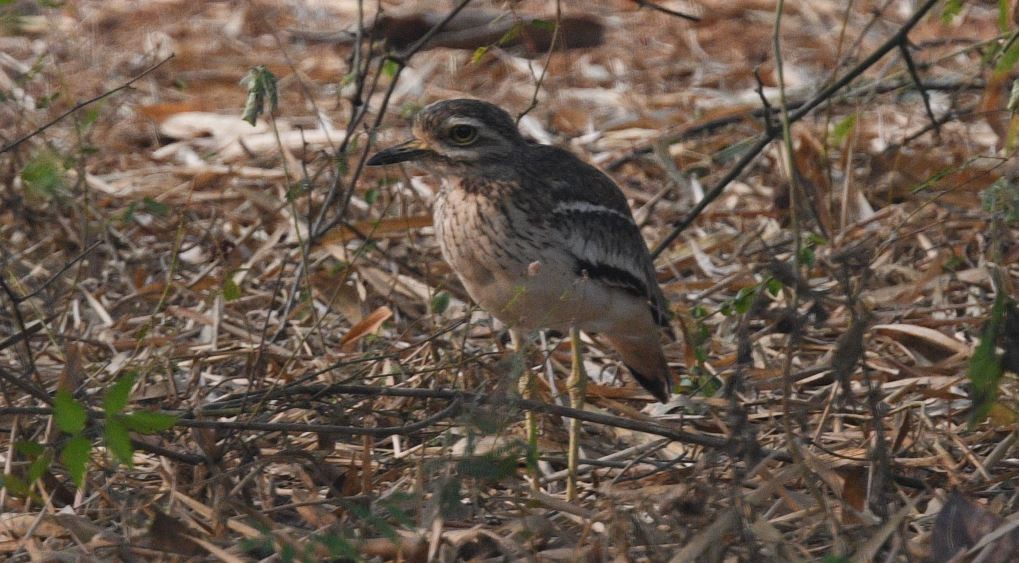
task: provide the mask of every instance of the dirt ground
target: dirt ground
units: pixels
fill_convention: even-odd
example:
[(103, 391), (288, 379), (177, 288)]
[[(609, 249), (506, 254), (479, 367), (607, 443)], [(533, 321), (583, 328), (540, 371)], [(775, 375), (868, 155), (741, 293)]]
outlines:
[[(382, 2), (332, 1), (17, 0), (0, 3), (0, 455), (0, 554), (10, 561), (532, 560), (537, 561), (886, 561), (1011, 560), (1019, 555), (1019, 537), (1005, 524), (1016, 510), (1016, 373), (1019, 357), (1019, 195), (1013, 91), (1019, 42), (1015, 3), (885, 0), (470, 1), (457, 17), (444, 21), (462, 2)], [(534, 355), (513, 354), (506, 329), (473, 304), (438, 252), (429, 209), (439, 183), (412, 167), (365, 168), (367, 156), (408, 136), (408, 118), (430, 101), (478, 97), (508, 109), (529, 139), (567, 148), (613, 177), (625, 194), (655, 259), (678, 338), (665, 344), (677, 387), (671, 402), (660, 405), (629, 378), (611, 349), (593, 335), (585, 339), (588, 405), (582, 414), (561, 406), (571, 353), (561, 334), (536, 335)], [(539, 373), (539, 446), (528, 449), (515, 380), (525, 368)], [(564, 497), (567, 419), (584, 417), (578, 499)], [(259, 86), (279, 94), (275, 109), (254, 96)]]

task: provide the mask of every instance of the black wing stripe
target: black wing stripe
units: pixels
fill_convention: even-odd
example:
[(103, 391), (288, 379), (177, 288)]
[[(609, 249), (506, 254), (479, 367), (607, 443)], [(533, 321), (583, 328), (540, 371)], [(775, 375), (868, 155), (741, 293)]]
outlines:
[(594, 263), (582, 259), (578, 259), (575, 273), (579, 276), (586, 277), (606, 285), (619, 288), (637, 297), (648, 298), (647, 286), (637, 277), (625, 270), (611, 265)]
[(648, 301), (648, 305), (655, 323), (663, 327), (670, 327), (670, 317), (668, 312), (655, 300), (642, 280), (628, 271), (611, 265), (595, 263), (577, 258), (576, 275), (594, 280), (608, 286), (618, 288), (630, 294)]

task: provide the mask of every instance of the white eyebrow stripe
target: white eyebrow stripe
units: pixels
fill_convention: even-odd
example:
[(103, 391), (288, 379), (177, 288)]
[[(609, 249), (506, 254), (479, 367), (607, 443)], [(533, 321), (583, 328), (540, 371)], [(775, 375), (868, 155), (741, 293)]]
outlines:
[(479, 120), (473, 118), (460, 116), (453, 116), (446, 121), (446, 126), (465, 125), (469, 125), (479, 129), (483, 128), (485, 124)]
[(634, 220), (630, 215), (608, 207), (585, 201), (562, 201), (557, 203), (553, 209), (553, 214), (581, 213), (600, 214), (612, 215), (633, 224)]

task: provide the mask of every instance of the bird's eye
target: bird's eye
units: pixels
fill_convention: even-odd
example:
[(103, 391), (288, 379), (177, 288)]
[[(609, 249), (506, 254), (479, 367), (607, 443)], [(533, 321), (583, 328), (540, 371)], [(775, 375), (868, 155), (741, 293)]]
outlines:
[(472, 143), (478, 138), (478, 131), (474, 126), (463, 124), (451, 126), (448, 132), (449, 138), (455, 143), (461, 145), (467, 145)]

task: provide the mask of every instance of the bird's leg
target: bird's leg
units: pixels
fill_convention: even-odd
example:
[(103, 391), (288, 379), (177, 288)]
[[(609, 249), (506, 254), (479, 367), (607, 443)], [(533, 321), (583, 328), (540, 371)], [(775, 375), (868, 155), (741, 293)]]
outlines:
[[(571, 408), (583, 410), (587, 377), (583, 363), (580, 334), (579, 329), (571, 326), (570, 333), (572, 353), (571, 372), (567, 383)], [(576, 498), (576, 481), (581, 423), (580, 419), (572, 418), (569, 424), (569, 444), (567, 464), (567, 482), (566, 497), (569, 502)]]
[[(517, 329), (510, 329), (510, 335), (512, 344), (516, 353), (521, 355), (524, 368), (519, 380), (518, 387), (522, 399), (532, 399), (534, 389), (534, 377), (528, 361), (525, 340), (522, 334)], [(533, 451), (536, 458), (537, 444), (537, 423), (535, 413), (528, 409), (525, 413), (525, 430), (529, 453)], [(532, 488), (537, 489), (540, 481), (536, 464), (529, 464), (529, 471)]]

